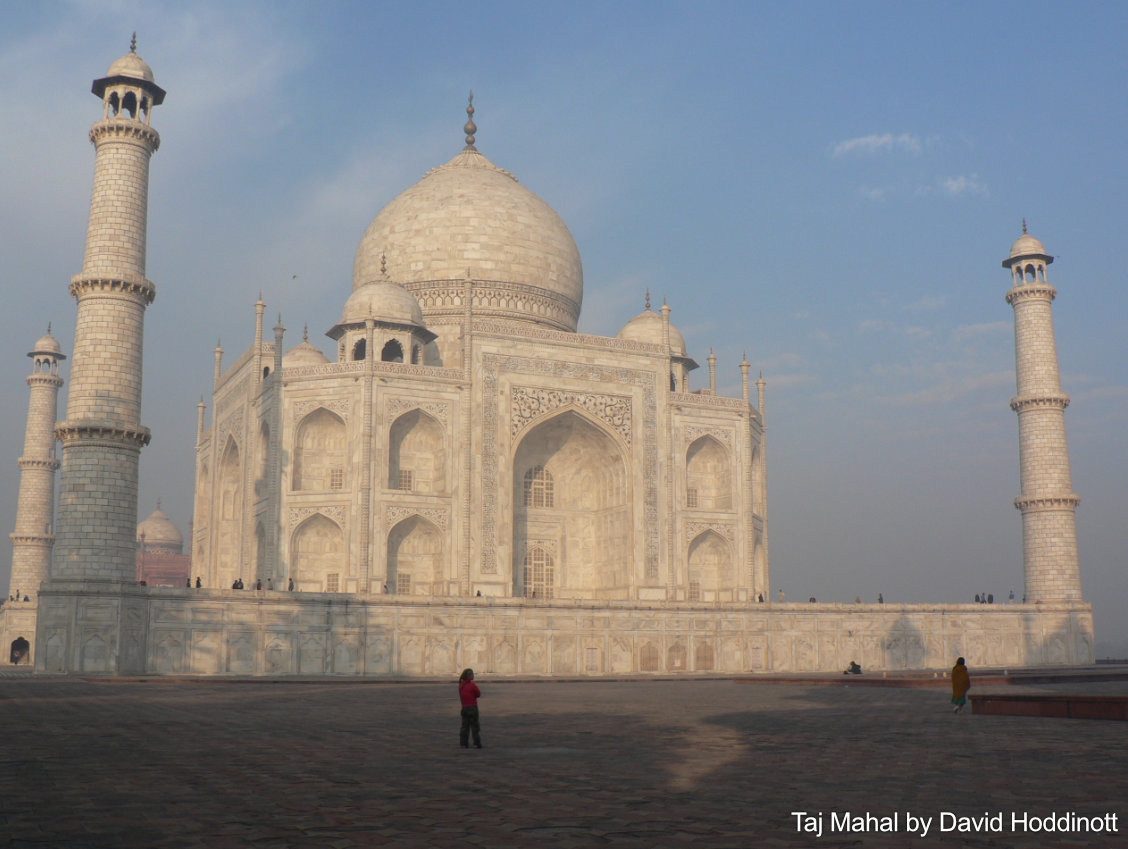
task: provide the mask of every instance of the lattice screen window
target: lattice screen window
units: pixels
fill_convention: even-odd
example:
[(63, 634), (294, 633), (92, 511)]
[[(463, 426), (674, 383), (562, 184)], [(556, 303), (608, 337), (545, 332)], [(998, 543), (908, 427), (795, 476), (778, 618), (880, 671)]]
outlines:
[(413, 490), (413, 474), (411, 470), (401, 470), (399, 471), (398, 486), (398, 490), (409, 491)]
[(335, 593), (339, 592), (339, 573), (328, 573), (326, 576), (326, 592)]
[(344, 488), (344, 469), (341, 467), (335, 467), (330, 470), (330, 489), (338, 490)]
[(541, 508), (550, 508), (554, 506), (554, 485), (552, 475), (542, 466), (538, 465), (528, 470), (524, 477), (524, 505), (528, 507)]
[(701, 589), (700, 582), (694, 581), (689, 583), (688, 594), (688, 601), (701, 601)]
[(698, 491), (696, 487), (687, 489), (687, 507), (692, 508), (698, 508)]
[(411, 591), (411, 578), (410, 574), (404, 573), (397, 574), (396, 589), (397, 594), (404, 595), (410, 595)]
[(528, 551), (525, 559), (524, 572), (524, 579), (525, 593), (527, 597), (548, 598), (553, 598), (554, 574), (554, 560), (543, 548), (535, 547)]

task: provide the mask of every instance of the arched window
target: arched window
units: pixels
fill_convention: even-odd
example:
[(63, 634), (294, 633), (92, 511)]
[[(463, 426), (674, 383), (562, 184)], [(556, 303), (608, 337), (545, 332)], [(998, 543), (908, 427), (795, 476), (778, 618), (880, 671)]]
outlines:
[(402, 347), (397, 340), (392, 339), (387, 342), (383, 348), (381, 354), (381, 361), (387, 362), (404, 363), (404, 352)]
[(366, 358), (366, 339), (359, 339), (353, 347), (352, 358), (355, 361), (360, 361)]
[(137, 102), (135, 94), (132, 91), (125, 94), (122, 100), (122, 110), (127, 113), (132, 118), (137, 117)]
[(544, 508), (550, 508), (554, 506), (554, 487), (552, 475), (541, 465), (537, 465), (527, 471), (524, 477), (524, 503), (525, 507)]
[(526, 597), (547, 598), (553, 598), (554, 578), (554, 562), (552, 557), (542, 548), (538, 546), (530, 549), (526, 555), (524, 565), (524, 588)]
[(345, 423), (337, 416), (324, 408), (319, 408), (308, 415), (298, 428), (293, 454), (293, 467), (292, 486), (293, 490), (331, 490), (344, 488), (348, 449)]
[(110, 94), (108, 101), (111, 116), (116, 117), (119, 113), (120, 109), (118, 92), (114, 92)]

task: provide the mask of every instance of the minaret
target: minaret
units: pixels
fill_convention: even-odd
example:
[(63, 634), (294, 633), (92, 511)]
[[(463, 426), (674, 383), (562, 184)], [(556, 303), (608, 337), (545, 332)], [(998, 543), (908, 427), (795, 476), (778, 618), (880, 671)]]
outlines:
[(1046, 269), (1053, 260), (1040, 241), (1027, 233), (1024, 220), (1022, 236), (1011, 246), (1009, 257), (1001, 263), (1012, 272), (1012, 285), (1005, 299), (1014, 308), (1017, 393), (1010, 406), (1018, 414), (1021, 494), (1014, 501), (1022, 516), (1026, 602), (1082, 600), (1074, 513), (1080, 498), (1073, 494), (1063, 413), (1070, 400), (1061, 390), (1051, 308), (1057, 290), (1048, 283)]
[[(117, 586), (135, 581), (138, 468), (141, 448), (149, 442), (149, 430), (140, 424), (144, 312), (155, 296), (155, 287), (145, 276), (149, 160), (161, 140), (150, 124), (151, 110), (164, 101), (165, 91), (155, 84), (151, 68), (135, 53), (136, 37), (129, 52), (110, 66), (106, 76), (93, 82), (92, 92), (103, 101), (103, 119), (93, 125), (88, 135), (95, 148), (95, 169), (83, 267), (69, 284), (78, 304), (70, 389), (65, 420), (56, 429), (62, 450), (58, 522), (50, 582), (108, 582)], [(120, 658), (116, 634), (106, 634), (102, 645), (83, 648), (68, 646), (63, 666), (120, 669), (129, 662)]]
[(13, 546), (11, 579), (8, 596), (14, 598), (6, 612), (4, 633), (0, 645), (8, 647), (13, 640), (22, 637), (29, 642), (29, 663), (34, 660), (35, 612), (37, 607), (39, 586), (47, 578), (54, 538), (53, 525), (55, 473), (60, 464), (56, 458), (54, 429), (56, 424), (58, 391), (64, 381), (59, 375), (59, 365), (64, 356), (48, 325), (47, 333), (38, 340), (28, 356), (33, 359), (32, 373), (27, 377), (30, 393), (24, 450), (18, 462), (21, 472), (17, 514), (14, 531), (9, 537)]

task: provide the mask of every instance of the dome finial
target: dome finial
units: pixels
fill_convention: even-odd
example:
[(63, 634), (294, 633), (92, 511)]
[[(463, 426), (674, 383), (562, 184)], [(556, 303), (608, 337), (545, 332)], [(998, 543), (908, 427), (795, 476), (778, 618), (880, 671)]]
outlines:
[(160, 510), (161, 508), (161, 499), (162, 498), (158, 497), (157, 502), (157, 509)]
[(303, 342), (308, 342), (308, 321), (303, 328)]
[(52, 323), (49, 320), (47, 327), (47, 334), (50, 336)]
[(1025, 217), (1023, 217), (1022, 220), (1022, 231), (1024, 235), (1027, 234), (1027, 226)]
[(473, 104), (473, 92), (469, 91), (468, 104), (466, 111), (468, 120), (464, 127), (464, 131), (466, 134), (466, 147), (469, 149), (475, 149), (475, 135), (477, 128), (473, 120), (474, 109)]
[(130, 52), (134, 54), (136, 53), (136, 49), (137, 37), (135, 30), (132, 34), (130, 48)]
[(649, 289), (647, 289), (645, 299), (645, 310), (651, 310), (651, 305), (650, 294)]

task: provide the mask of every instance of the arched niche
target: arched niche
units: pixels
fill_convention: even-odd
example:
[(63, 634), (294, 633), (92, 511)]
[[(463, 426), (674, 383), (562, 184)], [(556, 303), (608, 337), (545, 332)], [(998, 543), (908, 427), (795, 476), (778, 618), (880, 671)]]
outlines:
[(217, 568), (219, 586), (229, 586), (240, 574), (240, 545), (243, 510), (242, 472), (241, 453), (235, 439), (229, 436), (222, 452), (217, 471), (216, 504), (216, 541), (215, 560)]
[(264, 524), (260, 521), (256, 523), (255, 532), (255, 565), (254, 576), (259, 577), (269, 577), (267, 565), (267, 537)]
[(388, 488), (425, 493), (446, 492), (446, 471), (443, 429), (437, 420), (421, 410), (415, 409), (405, 413), (396, 419), (389, 432), (389, 471)]
[(521, 439), (514, 456), (512, 485), (513, 523), (513, 593), (520, 596), (529, 594), (525, 582), (525, 559), (536, 548), (555, 552), (553, 596), (589, 598), (629, 598), (632, 590), (632, 528), (629, 474), (623, 451), (616, 439), (603, 427), (572, 408), (559, 413), (529, 429)]
[(708, 510), (730, 510), (732, 506), (732, 463), (730, 452), (716, 439), (710, 436), (704, 436), (692, 442), (687, 451), (686, 467), (687, 487), (686, 507)]
[(404, 595), (445, 595), (445, 586), (443, 564), (443, 537), (433, 524), (420, 516), (416, 515), (407, 518), (397, 524), (389, 534), (387, 544), (387, 584), (389, 592)]
[(293, 455), (292, 489), (296, 491), (305, 490), (339, 490), (345, 487), (347, 463), (347, 435), (344, 420), (323, 407), (308, 414), (302, 421), (297, 430)]
[(267, 495), (269, 490), (268, 476), (269, 468), (269, 462), (270, 428), (268, 423), (264, 421), (261, 424), (255, 448), (256, 455), (255, 460), (255, 492), (257, 497), (261, 498)]
[(716, 600), (719, 593), (731, 593), (735, 586), (732, 545), (713, 530), (709, 530), (694, 538), (690, 544), (688, 554), (688, 599), (693, 600)]
[(348, 568), (343, 531), (338, 524), (318, 512), (305, 520), (295, 531), (291, 539), (290, 574), (294, 581), (296, 590), (308, 592), (339, 592), (346, 584)]

